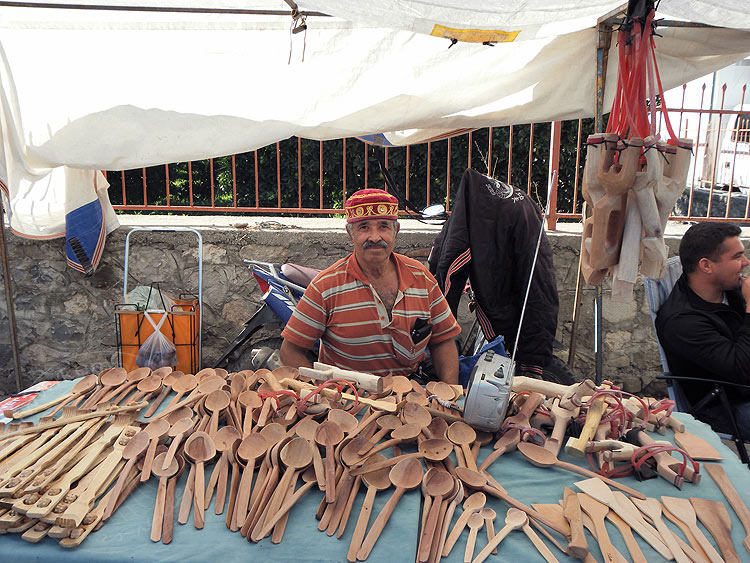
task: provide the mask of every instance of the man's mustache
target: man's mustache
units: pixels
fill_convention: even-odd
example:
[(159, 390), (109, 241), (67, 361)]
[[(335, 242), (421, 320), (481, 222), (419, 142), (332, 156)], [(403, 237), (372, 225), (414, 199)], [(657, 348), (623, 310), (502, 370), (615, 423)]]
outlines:
[(376, 242), (373, 242), (368, 240), (364, 242), (362, 246), (364, 250), (373, 247), (387, 249), (388, 245), (385, 241), (381, 240)]

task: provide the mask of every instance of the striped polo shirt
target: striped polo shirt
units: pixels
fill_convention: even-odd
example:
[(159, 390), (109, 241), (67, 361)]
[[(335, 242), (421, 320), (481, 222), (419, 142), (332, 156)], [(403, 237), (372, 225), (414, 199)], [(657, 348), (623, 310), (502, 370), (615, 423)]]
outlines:
[[(380, 375), (410, 375), (424, 358), (428, 343), (437, 344), (460, 334), (460, 328), (434, 278), (420, 262), (396, 253), (391, 254), (397, 268), (399, 284), (398, 292), (390, 321), (385, 306), (361, 269), (353, 252), (320, 273), (309, 285), (282, 333), (283, 338), (305, 349), (312, 349), (316, 340), (320, 339), (319, 361), (345, 369)], [(427, 319), (433, 326), (429, 337), (416, 344), (412, 343), (411, 332), (418, 318)]]

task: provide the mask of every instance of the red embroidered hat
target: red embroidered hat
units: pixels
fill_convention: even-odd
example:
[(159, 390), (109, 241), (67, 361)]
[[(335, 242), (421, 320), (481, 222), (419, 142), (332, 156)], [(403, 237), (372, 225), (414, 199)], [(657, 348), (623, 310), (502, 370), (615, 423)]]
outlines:
[(398, 220), (398, 201), (394, 196), (383, 190), (379, 189), (363, 189), (354, 193), (345, 203), (345, 208), (347, 219), (347, 223), (351, 223), (365, 220), (376, 219)]

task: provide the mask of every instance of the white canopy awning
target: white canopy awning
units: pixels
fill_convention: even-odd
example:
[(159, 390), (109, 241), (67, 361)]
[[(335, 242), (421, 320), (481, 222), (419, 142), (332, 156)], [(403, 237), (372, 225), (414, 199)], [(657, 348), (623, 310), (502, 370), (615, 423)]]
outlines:
[[(85, 169), (123, 169), (245, 152), (294, 135), (319, 140), (383, 132), (394, 145), (414, 142), (457, 128), (546, 121), (591, 116), (594, 112), (596, 20), (621, 4), (612, 1), (474, 0), (349, 2), (342, 0), (304, 0), (299, 9), (323, 12), (335, 17), (308, 16), (306, 33), (291, 34), (291, 16), (253, 15), (236, 11), (255, 9), (289, 10), (283, 1), (106, 1), (107, 6), (160, 8), (166, 11), (102, 10), (0, 7), (0, 96), (3, 151), (0, 155), (0, 178), (8, 189), (13, 230), (29, 236), (60, 236), (65, 211), (93, 198), (67, 192), (62, 167)], [(665, 90), (750, 55), (750, 6), (735, 2), (662, 0), (658, 16), (722, 25), (726, 29), (660, 28), (656, 45), (659, 67)], [(612, 103), (618, 54), (614, 43), (610, 53), (605, 108)], [(490, 46), (462, 41), (452, 46), (447, 37), (485, 38), (508, 39)], [(224, 10), (228, 13), (194, 13), (176, 8)], [(78, 4), (99, 5), (96, 1), (79, 0)]]

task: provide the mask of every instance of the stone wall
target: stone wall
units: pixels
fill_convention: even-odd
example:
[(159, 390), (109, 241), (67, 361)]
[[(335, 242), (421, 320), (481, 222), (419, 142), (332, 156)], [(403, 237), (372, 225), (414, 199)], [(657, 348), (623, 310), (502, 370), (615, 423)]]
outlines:
[[(100, 268), (89, 278), (66, 266), (62, 240), (41, 241), (24, 239), (8, 233), (9, 256), (15, 293), (15, 304), (24, 387), (45, 379), (74, 378), (118, 364), (113, 306), (122, 302), (125, 238), (130, 228), (123, 226), (108, 236)], [(279, 221), (299, 228), (279, 230), (259, 228), (260, 220), (240, 225), (227, 218), (220, 225), (198, 227), (203, 237), (204, 294), (203, 366), (212, 366), (256, 308), (262, 294), (242, 259), (251, 259), (273, 262), (294, 262), (317, 268), (325, 267), (350, 251), (349, 241), (340, 220), (287, 219)], [(661, 371), (642, 285), (638, 286), (633, 304), (612, 304), (606, 287), (604, 295), (604, 376), (632, 392), (659, 393), (662, 388), (653, 381)], [(187, 233), (140, 232), (131, 237), (129, 288), (158, 281), (167, 293), (175, 295), (182, 291), (197, 293), (197, 248), (195, 236)], [(567, 348), (570, 341), (580, 235), (574, 231), (550, 233), (558, 279), (560, 310), (557, 337)], [(577, 376), (594, 376), (592, 288), (585, 288), (575, 370)], [(439, 227), (405, 223), (398, 238), (397, 251), (425, 261)], [(4, 291), (0, 285), (0, 394), (16, 391)], [(135, 220), (155, 223), (157, 217), (126, 218), (131, 225)], [(467, 327), (472, 318), (463, 314), (459, 320)], [(568, 350), (556, 351), (565, 360)], [(670, 240), (673, 254), (677, 239)]]

